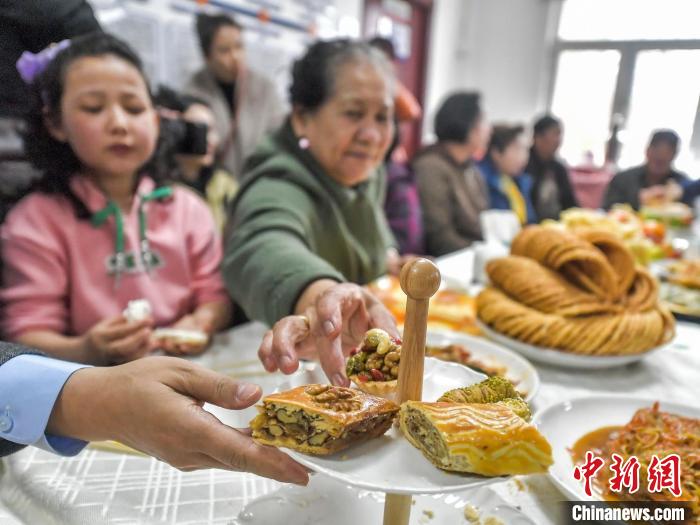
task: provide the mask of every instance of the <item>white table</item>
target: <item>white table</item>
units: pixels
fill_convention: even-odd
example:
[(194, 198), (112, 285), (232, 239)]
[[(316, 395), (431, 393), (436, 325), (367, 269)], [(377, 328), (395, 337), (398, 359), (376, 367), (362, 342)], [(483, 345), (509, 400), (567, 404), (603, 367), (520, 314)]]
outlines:
[[(27, 449), (6, 459), (0, 477), (0, 525), (70, 523), (97, 525), (103, 523), (130, 523), (228, 524), (247, 502), (278, 487), (278, 483), (248, 474), (219, 471), (180, 472), (154, 459), (88, 448), (76, 458), (61, 458), (37, 449)], [(553, 403), (593, 393), (614, 392), (698, 404), (700, 368), (700, 326), (679, 322), (677, 338), (671, 346), (634, 365), (604, 371), (576, 372), (536, 365), (543, 381), (534, 403), (535, 410)], [(261, 324), (250, 324), (235, 329), (217, 339), (212, 349), (196, 361), (227, 374), (261, 384), (266, 393), (284, 378), (279, 373), (267, 374), (256, 360), (256, 353), (264, 328)], [(557, 524), (557, 503), (564, 498), (545, 475), (520, 477), (492, 485), (493, 489), (508, 502), (521, 508), (536, 524)], [(224, 420), (232, 416), (216, 411)]]

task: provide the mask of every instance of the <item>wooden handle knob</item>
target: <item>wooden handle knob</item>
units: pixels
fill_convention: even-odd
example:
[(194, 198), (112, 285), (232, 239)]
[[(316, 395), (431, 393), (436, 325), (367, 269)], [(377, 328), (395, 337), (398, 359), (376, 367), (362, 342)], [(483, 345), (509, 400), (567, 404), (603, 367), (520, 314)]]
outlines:
[(436, 265), (430, 260), (423, 258), (417, 258), (406, 263), (402, 269), (400, 276), (400, 283), (403, 291), (409, 298), (420, 300), (429, 298), (436, 293), (440, 285), (441, 279), (440, 273)]

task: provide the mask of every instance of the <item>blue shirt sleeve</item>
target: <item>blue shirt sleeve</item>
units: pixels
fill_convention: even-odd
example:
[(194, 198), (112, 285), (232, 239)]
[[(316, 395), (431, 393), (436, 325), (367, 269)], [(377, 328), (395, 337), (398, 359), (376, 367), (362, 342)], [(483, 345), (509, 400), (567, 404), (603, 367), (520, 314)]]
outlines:
[(57, 398), (68, 378), (77, 370), (89, 366), (36, 355), (23, 354), (13, 358), (0, 366), (0, 438), (16, 443), (36, 446), (55, 453), (68, 456), (77, 454), (86, 446), (87, 442), (71, 438), (45, 434), (47, 424)]

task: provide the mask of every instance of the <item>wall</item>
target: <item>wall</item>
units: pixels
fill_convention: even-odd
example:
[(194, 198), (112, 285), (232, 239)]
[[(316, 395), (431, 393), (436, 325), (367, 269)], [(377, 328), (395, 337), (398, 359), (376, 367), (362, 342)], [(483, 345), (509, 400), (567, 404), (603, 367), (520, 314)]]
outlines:
[(475, 89), (482, 92), (485, 108), (491, 121), (525, 122), (529, 124), (536, 113), (547, 107), (553, 42), (561, 0), (437, 0), (434, 4), (428, 67), (428, 81), (426, 98), (427, 116), (424, 126), (424, 136), (427, 141), (431, 138), (432, 116), (445, 94), (456, 89)]
[[(153, 84), (163, 83), (175, 88), (181, 88), (192, 72), (202, 66), (201, 54), (194, 34), (193, 15), (198, 6), (191, 0), (157, 0), (116, 2), (112, 0), (90, 0), (103, 26), (127, 41), (137, 50), (143, 60), (146, 71)], [(249, 16), (233, 14), (245, 28), (247, 62), (249, 66), (266, 74), (276, 82), (281, 96), (286, 100), (291, 62), (304, 52), (307, 45), (316, 38), (310, 33), (287, 28), (273, 23), (267, 24)], [(359, 37), (364, 0), (311, 0), (295, 2), (280, 0), (269, 4), (270, 15), (304, 26), (315, 24), (318, 37), (327, 38), (337, 36)], [(256, 12), (264, 4), (255, 0), (217, 0), (214, 4), (222, 4)]]

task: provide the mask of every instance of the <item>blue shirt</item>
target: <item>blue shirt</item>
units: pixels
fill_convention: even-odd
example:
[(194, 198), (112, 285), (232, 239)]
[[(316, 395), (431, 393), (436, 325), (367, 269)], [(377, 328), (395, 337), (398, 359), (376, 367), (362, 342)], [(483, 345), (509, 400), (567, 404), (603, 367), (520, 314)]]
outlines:
[(77, 370), (89, 366), (36, 355), (25, 354), (14, 357), (0, 366), (0, 438), (19, 444), (33, 445), (58, 454), (69, 456), (77, 454), (86, 446), (87, 442), (71, 438), (50, 435), (45, 433), (47, 424), (57, 398), (68, 378)]

